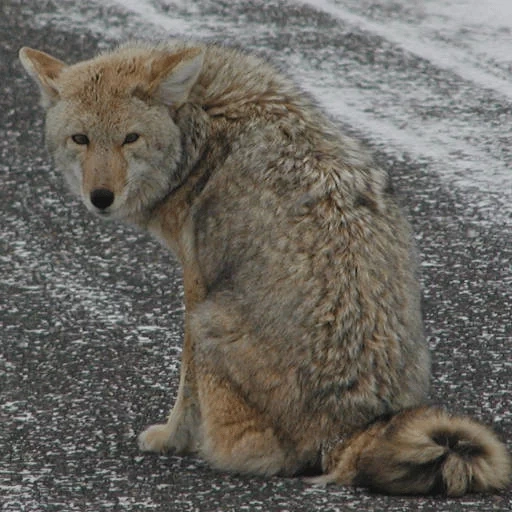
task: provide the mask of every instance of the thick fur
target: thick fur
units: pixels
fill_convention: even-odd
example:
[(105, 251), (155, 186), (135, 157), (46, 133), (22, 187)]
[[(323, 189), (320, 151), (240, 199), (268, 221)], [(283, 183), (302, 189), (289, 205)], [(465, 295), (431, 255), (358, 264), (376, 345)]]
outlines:
[(288, 80), (262, 59), (217, 46), (174, 41), (158, 46), (133, 43), (71, 67), (45, 54), (25, 47), (19, 54), (23, 65), (39, 86), (46, 113), (47, 143), (57, 165), (89, 210), (103, 217), (121, 219), (151, 232), (176, 254), (183, 266), (186, 310), (181, 376), (177, 400), (166, 424), (153, 425), (138, 437), (142, 450), (198, 451), (217, 468), (268, 475), (291, 475), (319, 466), (325, 473), (319, 481), (368, 486), (390, 493), (416, 493), (486, 491), (505, 488), (510, 478), (510, 460), (504, 445), (486, 428), (470, 420), (452, 417), (436, 409), (421, 406), (427, 398), (430, 372), (429, 356), (422, 328), (420, 296), (410, 230), (393, 197), (387, 175), (355, 141), (340, 134), (323, 114)]
[(381, 491), (394, 494), (429, 494), (444, 493), (450, 496), (459, 496), (472, 491), (479, 492), (503, 488), (507, 485), (510, 472), (510, 459), (503, 446), (488, 428), (468, 418), (452, 416), (440, 409), (429, 407), (420, 407), (402, 412), (387, 419), (378, 420), (368, 428), (337, 444), (335, 449), (330, 451), (323, 460), (326, 475), (311, 480), (316, 483), (343, 482), (362, 485)]

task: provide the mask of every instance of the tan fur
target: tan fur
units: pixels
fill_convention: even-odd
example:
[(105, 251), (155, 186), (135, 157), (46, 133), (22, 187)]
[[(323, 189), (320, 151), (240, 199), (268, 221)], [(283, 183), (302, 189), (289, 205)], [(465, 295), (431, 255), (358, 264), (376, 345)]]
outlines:
[[(134, 43), (71, 67), (39, 51), (23, 48), (19, 59), (41, 88), (49, 149), (71, 188), (93, 213), (126, 221), (150, 232), (175, 253), (183, 266), (186, 310), (184, 347), (178, 397), (166, 424), (152, 426), (138, 437), (142, 450), (198, 451), (217, 468), (268, 475), (292, 475), (315, 467), (324, 470), (320, 483), (363, 484), (390, 493), (444, 492), (450, 495), (504, 488), (510, 479), (510, 460), (505, 448), (488, 429), (474, 422), (425, 407), (430, 373), (429, 356), (422, 329), (420, 296), (410, 230), (391, 193), (387, 175), (357, 142), (340, 134), (327, 118), (285, 77), (260, 58), (217, 46), (174, 41), (157, 46)], [(98, 191), (109, 200), (97, 202)]]

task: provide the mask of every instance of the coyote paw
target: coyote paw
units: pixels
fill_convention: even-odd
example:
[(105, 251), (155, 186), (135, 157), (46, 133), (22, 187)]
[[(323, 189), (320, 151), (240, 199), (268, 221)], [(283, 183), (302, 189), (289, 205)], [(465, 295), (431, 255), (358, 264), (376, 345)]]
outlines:
[(170, 439), (172, 435), (168, 424), (156, 424), (149, 427), (140, 434), (138, 438), (138, 446), (141, 451), (154, 452), (164, 452), (170, 449)]

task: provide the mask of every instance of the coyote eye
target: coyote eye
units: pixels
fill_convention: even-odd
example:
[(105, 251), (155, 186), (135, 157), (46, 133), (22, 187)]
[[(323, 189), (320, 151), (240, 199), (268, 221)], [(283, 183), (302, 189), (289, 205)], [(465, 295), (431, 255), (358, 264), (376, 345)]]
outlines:
[(90, 142), (88, 137), (84, 134), (75, 134), (71, 136), (72, 141), (79, 145), (88, 145), (89, 143)]
[(133, 143), (139, 139), (139, 134), (135, 133), (128, 133), (125, 138), (123, 142), (123, 146), (125, 144), (129, 144)]

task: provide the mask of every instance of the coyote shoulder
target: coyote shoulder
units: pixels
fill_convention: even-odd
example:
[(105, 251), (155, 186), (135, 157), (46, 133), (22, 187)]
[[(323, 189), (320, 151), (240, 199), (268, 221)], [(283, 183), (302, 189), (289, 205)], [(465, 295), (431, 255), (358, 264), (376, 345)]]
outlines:
[(166, 424), (152, 425), (139, 436), (140, 448), (150, 451), (198, 452), (218, 469), (267, 475), (294, 475), (317, 470), (321, 475), (314, 481), (359, 485), (397, 494), (436, 493), (460, 495), (466, 492), (499, 490), (509, 484), (511, 465), (507, 450), (491, 431), (472, 419), (456, 417), (426, 404), (430, 374), (429, 355), (422, 327), (420, 295), (410, 229), (394, 199), (387, 174), (375, 164), (360, 144), (342, 134), (288, 78), (262, 59), (220, 46), (173, 41), (157, 46), (134, 42), (88, 60), (70, 66), (44, 53), (24, 47), (20, 52), (22, 65), (39, 86), (46, 115), (46, 140), (56, 165), (90, 211), (106, 219), (120, 219), (151, 232), (176, 254), (183, 266), (186, 310), (181, 375), (177, 399)]

